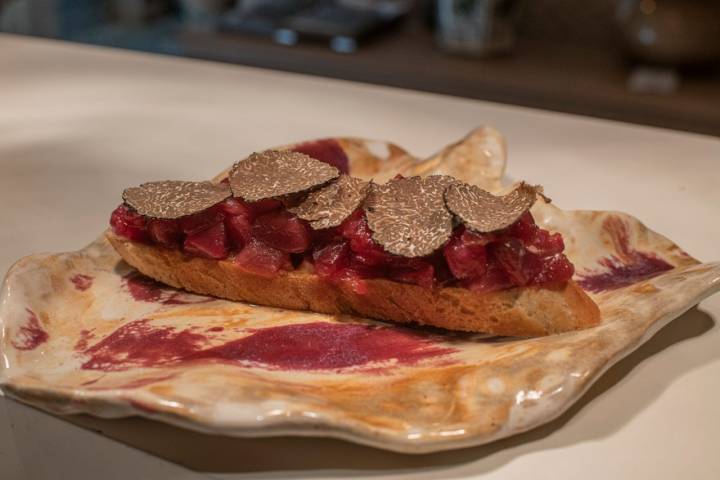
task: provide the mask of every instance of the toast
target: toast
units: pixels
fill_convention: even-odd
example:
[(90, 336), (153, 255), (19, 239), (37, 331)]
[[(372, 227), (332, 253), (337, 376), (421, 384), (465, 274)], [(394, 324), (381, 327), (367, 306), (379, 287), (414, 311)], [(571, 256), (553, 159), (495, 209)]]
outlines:
[(123, 191), (123, 203), (112, 212), (107, 239), (127, 263), (155, 280), (196, 293), (269, 306), (331, 314), (351, 314), (380, 320), (427, 325), (453, 330), (508, 336), (538, 336), (585, 328), (600, 323), (599, 307), (572, 280), (574, 267), (564, 252), (563, 237), (537, 225), (529, 209), (539, 199), (549, 202), (541, 187), (522, 182), (501, 197), (449, 175), (397, 176), (383, 183), (350, 175), (350, 163), (342, 148), (331, 140), (283, 150), (271, 150), (255, 153), (235, 164), (223, 178), (212, 182), (164, 181), (146, 183)]
[(181, 251), (131, 241), (107, 231), (106, 238), (125, 261), (145, 275), (171, 286), (196, 293), (261, 305), (298, 310), (307, 310), (328, 314), (351, 314), (380, 320), (425, 325), (460, 331), (485, 333), (504, 336), (540, 336), (585, 328), (597, 325), (600, 319), (599, 308), (573, 280), (547, 287), (520, 287), (479, 294), (465, 288), (451, 287), (433, 289), (382, 279), (366, 279), (368, 290), (366, 294), (356, 294), (349, 286), (328, 284), (313, 273), (302, 271), (288, 271), (272, 279), (243, 271), (230, 260), (216, 260), (187, 255)]

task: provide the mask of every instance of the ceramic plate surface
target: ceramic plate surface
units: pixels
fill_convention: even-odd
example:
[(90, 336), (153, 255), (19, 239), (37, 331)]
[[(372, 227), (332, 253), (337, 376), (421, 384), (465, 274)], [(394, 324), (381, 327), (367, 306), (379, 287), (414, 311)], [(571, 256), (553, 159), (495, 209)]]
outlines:
[[(546, 423), (564, 412), (609, 366), (639, 346), (656, 331), (720, 287), (720, 264), (699, 264), (669, 240), (653, 232), (628, 215), (614, 212), (566, 211), (540, 203), (532, 209), (539, 225), (563, 233), (568, 255), (577, 267), (576, 278), (599, 305), (603, 324), (587, 330), (534, 339), (507, 339), (402, 327), (353, 317), (340, 317), (275, 309), (202, 297), (168, 288), (139, 275), (126, 265), (102, 237), (78, 252), (26, 257), (9, 271), (4, 284), (0, 310), (2, 359), (0, 381), (4, 392), (22, 401), (59, 414), (86, 413), (103, 417), (143, 416), (205, 432), (242, 436), (300, 435), (337, 437), (395, 451), (418, 453), (483, 444)], [(422, 163), (392, 144), (354, 139), (336, 139), (348, 155), (353, 173), (367, 177), (387, 179), (399, 170), (408, 173), (448, 173), (498, 191), (504, 167), (504, 144), (497, 131), (481, 129)]]

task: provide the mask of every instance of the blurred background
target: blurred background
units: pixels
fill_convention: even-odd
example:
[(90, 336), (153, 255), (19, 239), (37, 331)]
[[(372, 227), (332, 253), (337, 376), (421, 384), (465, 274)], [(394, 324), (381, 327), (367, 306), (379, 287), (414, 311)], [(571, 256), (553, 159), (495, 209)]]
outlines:
[(720, 135), (720, 0), (209, 0), (0, 0), (0, 31), (172, 55), (178, 55), (468, 97), (716, 135)]

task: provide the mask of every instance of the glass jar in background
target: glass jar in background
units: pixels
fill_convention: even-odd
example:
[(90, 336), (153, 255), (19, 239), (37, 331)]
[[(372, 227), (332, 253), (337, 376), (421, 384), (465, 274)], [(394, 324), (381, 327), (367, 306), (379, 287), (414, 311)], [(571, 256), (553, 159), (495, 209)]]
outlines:
[(683, 66), (711, 64), (720, 62), (720, 2), (716, 0), (618, 0), (616, 12), (616, 19), (619, 26), (626, 54), (635, 60), (645, 63), (669, 66)]
[(170, 10), (170, 0), (111, 0), (108, 5), (110, 14), (112, 19), (119, 24), (127, 26), (140, 26), (150, 21), (160, 18)]
[(516, 36), (516, 26), (517, 0), (436, 0), (435, 7), (436, 35), (436, 41), (439, 46), (446, 51), (483, 57), (509, 53), (514, 48)]
[(221, 14), (230, 8), (235, 2), (231, 0), (180, 0), (181, 13), (187, 28), (199, 31), (214, 30)]

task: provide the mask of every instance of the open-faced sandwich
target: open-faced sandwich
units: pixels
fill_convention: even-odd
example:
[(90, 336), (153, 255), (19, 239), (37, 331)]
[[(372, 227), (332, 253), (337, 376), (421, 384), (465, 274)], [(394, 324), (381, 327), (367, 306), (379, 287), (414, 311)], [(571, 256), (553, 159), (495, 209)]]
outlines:
[(353, 314), (387, 321), (412, 322), (455, 330), (517, 336), (543, 335), (594, 326), (601, 319), (596, 304), (571, 280), (575, 269), (564, 253), (563, 237), (537, 226), (529, 210), (536, 201), (547, 201), (540, 187), (522, 183), (502, 197), (444, 175), (397, 177), (383, 184), (368, 182), (341, 172), (337, 167), (298, 152), (270, 150), (252, 155), (234, 165), (227, 178), (219, 182), (166, 181), (147, 183), (123, 191), (123, 202), (112, 214), (107, 238), (125, 261), (147, 276), (177, 288), (237, 301), (331, 314)]

